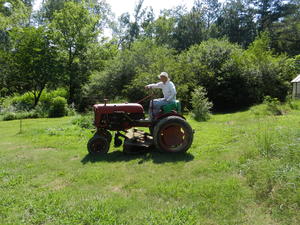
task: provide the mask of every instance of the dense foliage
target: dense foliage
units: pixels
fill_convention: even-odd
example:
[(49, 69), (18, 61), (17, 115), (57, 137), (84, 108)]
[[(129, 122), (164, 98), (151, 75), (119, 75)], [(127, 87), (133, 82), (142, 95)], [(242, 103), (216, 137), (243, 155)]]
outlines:
[[(210, 0), (195, 1), (193, 7), (189, 10), (183, 6), (162, 10), (159, 15), (155, 15), (152, 8), (143, 6), (144, 0), (138, 1), (133, 13), (125, 13), (117, 20), (112, 17), (109, 4), (104, 1), (52, 0), (44, 1), (39, 11), (32, 11), (32, 1), (4, 0), (0, 2), (0, 97), (3, 99), (31, 92), (35, 100), (27, 111), (37, 108), (45, 90), (65, 89), (67, 93), (67, 102), (82, 111), (104, 98), (137, 101), (149, 93), (143, 88), (146, 84), (156, 82), (158, 74), (162, 71), (167, 71), (176, 85), (178, 97), (185, 109), (192, 109), (192, 94), (199, 85), (207, 89), (207, 97), (213, 104), (215, 109), (236, 109), (262, 102), (266, 95), (284, 102), (291, 89), (290, 81), (299, 71), (300, 37), (299, 0), (280, 1), (276, 0), (230, 0), (226, 1)], [(111, 40), (104, 36), (104, 29), (111, 29), (113, 34)], [(5, 111), (5, 106), (1, 102), (1, 110)]]

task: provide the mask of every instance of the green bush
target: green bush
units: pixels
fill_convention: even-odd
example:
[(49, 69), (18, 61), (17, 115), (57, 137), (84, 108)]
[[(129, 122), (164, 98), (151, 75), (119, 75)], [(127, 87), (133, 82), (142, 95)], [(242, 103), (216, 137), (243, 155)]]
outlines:
[(265, 96), (264, 101), (264, 105), (265, 103), (267, 107), (267, 111), (273, 115), (281, 115), (283, 114), (283, 110), (282, 112), (280, 101), (276, 98), (273, 98), (269, 96)]
[(46, 117), (49, 113), (49, 105), (50, 107), (54, 98), (59, 97), (67, 98), (68, 96), (67, 92), (66, 90), (62, 88), (58, 88), (58, 89), (51, 91), (45, 90), (42, 94), (40, 98), (40, 99), (39, 103), (37, 107), (39, 107), (39, 111), (40, 111), (44, 112), (45, 116)]
[(198, 86), (192, 93), (192, 98), (191, 103), (193, 108), (192, 113), (194, 119), (198, 121), (205, 121), (209, 119), (210, 115), (210, 109), (211, 109), (213, 105), (208, 99), (206, 96), (206, 91), (204, 87)]
[[(0, 105), (2, 114), (4, 114), (8, 112), (25, 112), (32, 111), (34, 106), (34, 97), (32, 93), (28, 92), (27, 92), (22, 95), (15, 95), (4, 98), (1, 98)], [(47, 117), (49, 113), (49, 107), (52, 103), (52, 99), (59, 96), (62, 97), (66, 98), (68, 97), (67, 90), (66, 90), (62, 88), (58, 88), (58, 89), (52, 91), (48, 91), (46, 88), (41, 94), (38, 105), (33, 109), (39, 114), (39, 117)]]
[(5, 121), (13, 120), (17, 119), (16, 113), (12, 112), (8, 112), (4, 114), (2, 119)]
[(192, 90), (198, 85), (205, 87), (208, 93), (208, 98), (214, 103), (214, 109), (237, 109), (243, 107), (261, 103), (264, 96), (268, 95), (278, 99), (283, 102), (290, 88), (290, 81), (295, 73), (293, 66), (293, 61), (289, 60), (285, 55), (277, 55), (270, 50), (268, 37), (265, 35), (259, 38), (246, 50), (225, 40), (216, 40), (212, 39), (193, 46), (187, 51), (181, 53), (178, 57), (177, 61), (179, 65), (174, 65), (174, 82), (178, 91), (178, 97), (186, 101), (190, 99)]
[(292, 98), (291, 96), (288, 96), (286, 100), (287, 103), (290, 109), (294, 110), (298, 110), (300, 107), (300, 101)]
[(49, 117), (61, 117), (66, 115), (67, 111), (67, 100), (63, 97), (57, 96), (59, 97), (55, 97), (52, 101), (49, 112)]
[(2, 120), (6, 121), (11, 120), (23, 119), (30, 118), (39, 118), (40, 116), (38, 112), (34, 110), (32, 110), (30, 111), (13, 112), (8, 112), (4, 113)]
[(28, 111), (32, 109), (33, 109), (34, 105), (34, 97), (32, 93), (26, 92), (28, 93), (26, 93), (22, 95), (17, 95), (7, 98), (5, 103), (7, 107), (8, 106), (13, 106), (18, 111)]

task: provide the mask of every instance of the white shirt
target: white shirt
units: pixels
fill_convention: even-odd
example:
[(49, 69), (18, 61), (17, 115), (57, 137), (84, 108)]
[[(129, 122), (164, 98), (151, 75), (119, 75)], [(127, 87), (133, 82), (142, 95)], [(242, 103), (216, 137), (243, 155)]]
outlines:
[(175, 86), (172, 81), (168, 80), (165, 84), (163, 82), (159, 82), (155, 84), (151, 84), (147, 85), (147, 87), (154, 88), (158, 88), (162, 89), (163, 94), (164, 96), (164, 100), (169, 101), (175, 101), (176, 99), (176, 90)]

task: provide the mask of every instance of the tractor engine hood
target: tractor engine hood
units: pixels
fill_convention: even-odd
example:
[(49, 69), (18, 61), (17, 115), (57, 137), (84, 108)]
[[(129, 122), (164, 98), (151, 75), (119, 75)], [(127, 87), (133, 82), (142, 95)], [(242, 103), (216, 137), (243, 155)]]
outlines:
[(137, 103), (123, 103), (121, 104), (97, 104), (93, 106), (94, 108), (95, 113), (104, 114), (110, 114), (116, 112), (135, 113), (144, 113), (144, 111), (143, 106)]

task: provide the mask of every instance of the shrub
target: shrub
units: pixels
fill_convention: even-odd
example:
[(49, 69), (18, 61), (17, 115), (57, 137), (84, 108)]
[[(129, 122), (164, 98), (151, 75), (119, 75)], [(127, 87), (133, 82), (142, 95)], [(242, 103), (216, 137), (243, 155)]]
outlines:
[(292, 98), (290, 94), (288, 97), (287, 95), (286, 101), (290, 109), (294, 110), (298, 110), (300, 107), (300, 101), (297, 100)]
[(45, 113), (45, 118), (49, 113), (49, 105), (50, 107), (54, 98), (59, 97), (67, 98), (67, 92), (65, 89), (59, 88), (58, 89), (51, 91), (45, 90), (42, 94), (40, 98), (39, 104), (38, 105), (39, 111), (43, 112), (44, 115)]
[(282, 115), (283, 113), (283, 112), (280, 107), (281, 104), (280, 103), (278, 99), (277, 98), (273, 98), (269, 96), (265, 96), (264, 100), (264, 104), (265, 103), (267, 107), (267, 111), (273, 115)]
[(13, 120), (17, 119), (16, 113), (12, 112), (9, 112), (5, 113), (2, 119), (5, 121)]
[(66, 110), (67, 103), (66, 99), (63, 97), (57, 96), (59, 97), (55, 97), (52, 101), (49, 112), (49, 117), (61, 117), (66, 115), (67, 109)]
[(40, 116), (38, 112), (34, 110), (32, 110), (30, 111), (13, 112), (8, 112), (4, 113), (2, 120), (6, 121), (11, 120), (23, 119), (30, 118), (39, 118)]
[(185, 101), (191, 98), (191, 91), (199, 85), (204, 86), (208, 93), (208, 97), (214, 104), (214, 109), (226, 109), (232, 107), (237, 107), (247, 105), (253, 102), (251, 99), (252, 94), (249, 93), (247, 77), (243, 72), (237, 59), (241, 57), (243, 50), (237, 45), (232, 44), (225, 40), (208, 40), (192, 47), (187, 51), (182, 53), (178, 58), (180, 70), (177, 70), (174, 79), (178, 92), (179, 97)]
[(26, 93), (22, 95), (16, 95), (12, 97), (7, 99), (6, 105), (8, 104), (14, 107), (18, 111), (27, 111), (33, 109), (34, 103), (34, 97), (32, 93), (26, 92), (28, 93)]
[(205, 121), (209, 119), (210, 115), (210, 109), (211, 109), (213, 105), (208, 99), (206, 96), (206, 89), (200, 86), (196, 88), (192, 94), (192, 98), (191, 103), (193, 108), (192, 113), (193, 116), (195, 120), (200, 121)]

